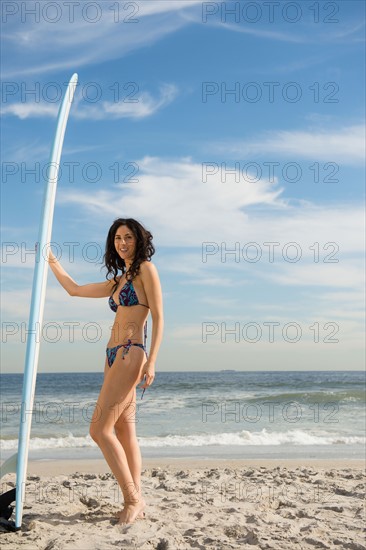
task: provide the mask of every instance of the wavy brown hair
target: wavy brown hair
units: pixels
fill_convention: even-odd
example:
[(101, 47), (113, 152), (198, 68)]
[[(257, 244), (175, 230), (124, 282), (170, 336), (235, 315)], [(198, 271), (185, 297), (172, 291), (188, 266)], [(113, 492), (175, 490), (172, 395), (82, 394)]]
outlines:
[[(125, 272), (129, 280), (133, 280), (138, 274), (140, 270), (140, 264), (144, 261), (150, 261), (155, 251), (152, 241), (153, 235), (136, 220), (131, 218), (117, 218), (113, 223), (109, 230), (106, 241), (105, 252), (103, 258), (104, 265), (107, 269), (106, 279), (110, 280), (109, 275), (113, 273), (113, 278), (115, 282), (113, 290), (118, 286), (117, 276), (119, 271), (122, 271), (122, 276)], [(127, 227), (134, 235), (136, 239), (135, 252), (134, 258), (129, 270), (126, 273), (126, 266), (125, 262), (116, 251), (114, 241), (117, 230), (122, 225)]]

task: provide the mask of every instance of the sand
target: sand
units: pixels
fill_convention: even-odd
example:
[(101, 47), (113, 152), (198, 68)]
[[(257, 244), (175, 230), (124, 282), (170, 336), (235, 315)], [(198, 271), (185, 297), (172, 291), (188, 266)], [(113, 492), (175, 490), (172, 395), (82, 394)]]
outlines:
[[(146, 519), (139, 519), (129, 526), (119, 526), (114, 514), (123, 508), (122, 494), (112, 473), (104, 460), (29, 461), (28, 480), (21, 532), (0, 532), (1, 549), (83, 550), (136, 549), (178, 550), (197, 549), (225, 550), (230, 549), (268, 549), (281, 550), (331, 548), (357, 550), (365, 549), (365, 462), (360, 460), (214, 460), (144, 459), (141, 481), (146, 502)], [(2, 492), (14, 488), (15, 474), (7, 474), (2, 481)]]

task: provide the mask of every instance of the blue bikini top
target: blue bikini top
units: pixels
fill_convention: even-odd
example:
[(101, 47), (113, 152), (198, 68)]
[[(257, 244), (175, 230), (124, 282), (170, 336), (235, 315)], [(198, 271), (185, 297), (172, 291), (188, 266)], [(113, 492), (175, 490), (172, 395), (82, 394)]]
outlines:
[(122, 306), (128, 306), (141, 305), (145, 307), (149, 308), (149, 306), (141, 303), (138, 300), (135, 290), (133, 286), (132, 280), (128, 280), (122, 288), (119, 294), (119, 304), (116, 304), (113, 298), (113, 292), (108, 301), (111, 310), (116, 312), (119, 305)]

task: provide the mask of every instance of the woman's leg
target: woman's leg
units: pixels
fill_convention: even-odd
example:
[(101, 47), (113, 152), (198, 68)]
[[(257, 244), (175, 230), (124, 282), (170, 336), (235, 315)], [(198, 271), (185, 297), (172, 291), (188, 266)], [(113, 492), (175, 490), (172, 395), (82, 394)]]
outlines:
[(121, 488), (125, 502), (135, 502), (124, 521), (133, 521), (142, 509), (144, 503), (135, 487), (135, 483), (130, 470), (126, 454), (114, 431), (114, 426), (125, 409), (132, 410), (129, 406), (134, 389), (140, 378), (140, 373), (144, 360), (144, 351), (134, 345), (122, 360), (122, 353), (118, 353), (112, 367), (106, 373), (90, 426), (90, 434), (101, 449), (108, 464), (115, 476)]
[(127, 460), (133, 480), (139, 495), (141, 495), (141, 474), (142, 462), (141, 453), (136, 434), (136, 390), (134, 387), (129, 406), (122, 412), (115, 425), (115, 433), (125, 452)]
[[(141, 494), (141, 489), (140, 485), (141, 481), (141, 464), (142, 462), (141, 457), (140, 448), (134, 451), (131, 446), (125, 443), (126, 437), (124, 434), (125, 430), (121, 429), (124, 425), (123, 417), (131, 415), (128, 412), (128, 408), (127, 406), (126, 413), (122, 413), (114, 427), (116, 435), (122, 446), (125, 442), (124, 448), (132, 477), (135, 485), (140, 487), (140, 496)], [(104, 379), (110, 368), (106, 357), (105, 363), (104, 374)], [(132, 410), (135, 410), (136, 396), (136, 390), (134, 387), (133, 394), (134, 406), (132, 406)], [(144, 518), (144, 513), (142, 510), (137, 517), (140, 518)], [(115, 516), (120, 518), (121, 511)], [(136, 438), (137, 447), (138, 446), (137, 437)], [(132, 464), (132, 470), (130, 469)]]

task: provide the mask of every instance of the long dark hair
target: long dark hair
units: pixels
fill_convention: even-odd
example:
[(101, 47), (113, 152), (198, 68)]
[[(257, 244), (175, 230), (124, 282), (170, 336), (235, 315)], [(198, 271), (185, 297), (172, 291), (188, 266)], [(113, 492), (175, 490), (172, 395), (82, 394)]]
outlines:
[(103, 258), (104, 265), (107, 269), (106, 279), (109, 280), (109, 276), (112, 272), (115, 283), (113, 290), (118, 284), (116, 278), (118, 271), (122, 271), (122, 276), (126, 271), (126, 266), (125, 262), (119, 255), (116, 250), (114, 241), (117, 230), (121, 225), (126, 226), (134, 235), (136, 239), (135, 252), (134, 260), (126, 274), (126, 279), (128, 275), (129, 280), (133, 280), (138, 274), (140, 270), (140, 264), (144, 261), (151, 261), (151, 257), (156, 252), (152, 242), (153, 235), (136, 220), (131, 218), (118, 218), (113, 223), (109, 230), (106, 241), (105, 252)]

